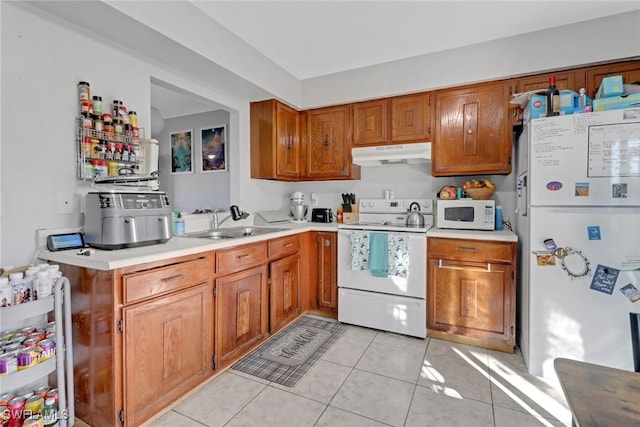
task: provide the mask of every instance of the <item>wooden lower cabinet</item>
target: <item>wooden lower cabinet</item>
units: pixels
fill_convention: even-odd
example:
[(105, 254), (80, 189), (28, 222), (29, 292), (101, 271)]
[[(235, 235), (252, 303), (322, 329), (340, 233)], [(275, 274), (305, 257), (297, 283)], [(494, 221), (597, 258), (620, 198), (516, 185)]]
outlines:
[(212, 369), (212, 357), (208, 343), (210, 334), (210, 305), (212, 297), (210, 284), (205, 283), (195, 287), (124, 308), (123, 313), (125, 327), (124, 360), (124, 377), (126, 425), (133, 426), (138, 425), (156, 414), (170, 403), (178, 399), (208, 377)]
[(427, 327), (430, 336), (466, 343), (513, 353), (515, 345), (515, 242), (492, 242), (458, 239), (429, 238), (427, 299), (428, 303), (427, 316)]
[(316, 241), (318, 252), (318, 297), (317, 301), (319, 309), (326, 309), (337, 312), (338, 303), (337, 280), (337, 233), (333, 232), (318, 232)]
[(300, 313), (300, 294), (299, 290), (300, 282), (300, 256), (295, 254), (270, 263), (270, 314), (269, 331), (272, 335), (297, 317)]
[(268, 271), (266, 264), (215, 279), (216, 299), (216, 368), (221, 368), (234, 361), (235, 357), (251, 348), (254, 344), (265, 338), (268, 332), (268, 297), (267, 293)]
[(98, 270), (60, 263), (61, 272), (70, 280), (73, 337), (75, 412), (77, 418), (94, 427), (137, 426), (180, 398), (213, 374), (212, 358), (213, 354), (213, 303), (211, 275), (212, 260), (209, 254), (197, 254), (110, 270)]

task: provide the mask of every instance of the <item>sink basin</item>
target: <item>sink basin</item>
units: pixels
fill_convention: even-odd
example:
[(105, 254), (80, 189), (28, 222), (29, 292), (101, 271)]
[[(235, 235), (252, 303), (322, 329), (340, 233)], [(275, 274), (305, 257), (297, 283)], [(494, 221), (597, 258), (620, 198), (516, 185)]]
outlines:
[(209, 230), (185, 234), (184, 237), (195, 238), (202, 238), (216, 240), (239, 238), (276, 232), (286, 230), (285, 228), (258, 227), (254, 226), (250, 226), (246, 227), (241, 227), (225, 228), (213, 230)]

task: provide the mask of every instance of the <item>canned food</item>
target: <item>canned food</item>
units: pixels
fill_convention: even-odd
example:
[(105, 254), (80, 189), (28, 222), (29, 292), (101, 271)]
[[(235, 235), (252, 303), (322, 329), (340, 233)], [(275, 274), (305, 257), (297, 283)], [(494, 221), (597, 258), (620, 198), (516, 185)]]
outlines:
[(47, 360), (56, 355), (56, 345), (54, 341), (47, 339), (41, 340), (38, 344), (41, 350), (40, 355), (40, 361)]
[(38, 414), (42, 411), (44, 404), (44, 397), (40, 395), (35, 394), (26, 400), (24, 409), (31, 412), (31, 414)]
[(53, 399), (53, 401), (56, 405), (60, 403), (59, 402), (58, 390), (59, 389), (55, 388), (53, 389), (52, 389), (46, 393), (45, 398), (48, 402), (49, 399)]
[(18, 353), (18, 370), (23, 370), (34, 366), (38, 364), (39, 356), (39, 351), (36, 347), (27, 348), (22, 350)]
[(38, 414), (30, 417), (26, 419), (22, 425), (24, 427), (43, 427), (44, 425), (44, 420), (42, 416)]
[(51, 321), (45, 325), (45, 332), (55, 332), (56, 330), (56, 325), (55, 321)]
[(1, 332), (0, 333), (0, 339), (4, 339), (8, 340), (9, 339), (13, 336), (15, 332), (11, 330), (6, 330)]
[(3, 406), (8, 406), (9, 401), (10, 401), (16, 397), (16, 394), (14, 393), (7, 393), (0, 395), (0, 405)]
[(21, 343), (17, 343), (11, 342), (10, 344), (6, 345), (3, 348), (3, 352), (4, 350), (5, 354), (12, 353), (19, 351), (23, 348)]
[(39, 341), (41, 341), (42, 340), (38, 337), (33, 337), (35, 338), (31, 338), (24, 341), (23, 345), (25, 348), (36, 347), (38, 346)]
[(23, 389), (17, 391), (16, 394), (18, 396), (24, 397), (26, 399), (33, 396), (35, 393), (36, 392), (32, 389)]
[(26, 398), (22, 396), (19, 396), (14, 398), (8, 402), (7, 407), (10, 413), (10, 420), (21, 420), (23, 412), (26, 401)]
[(0, 405), (0, 425), (4, 426), (8, 424), (9, 418), (9, 411), (6, 405)]
[(56, 340), (56, 333), (54, 332), (47, 332), (45, 339), (50, 339), (55, 342)]
[(35, 332), (36, 330), (37, 329), (33, 326), (29, 326), (18, 330), (18, 334), (23, 334), (27, 335)]
[(13, 354), (8, 354), (4, 353), (6, 354), (0, 355), (0, 375), (6, 375), (17, 371), (17, 357)]
[(45, 397), (47, 392), (51, 390), (51, 387), (47, 385), (45, 386), (43, 386), (36, 389), (34, 391), (35, 394), (43, 397), (43, 398)]

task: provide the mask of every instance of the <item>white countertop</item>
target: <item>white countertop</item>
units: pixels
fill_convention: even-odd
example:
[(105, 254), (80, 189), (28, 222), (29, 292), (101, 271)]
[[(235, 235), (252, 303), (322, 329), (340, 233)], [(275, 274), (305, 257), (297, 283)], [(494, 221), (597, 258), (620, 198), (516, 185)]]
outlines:
[(434, 227), (427, 231), (427, 237), (452, 238), (478, 240), (495, 241), (518, 242), (518, 235), (509, 230), (491, 230), (487, 231), (473, 230), (442, 229)]
[(47, 250), (38, 251), (37, 258), (51, 262), (66, 264), (100, 270), (108, 270), (183, 256), (271, 239), (308, 231), (337, 231), (337, 223), (318, 223), (308, 222), (300, 224), (286, 224), (273, 226), (276, 228), (286, 228), (286, 230), (253, 236), (222, 240), (212, 240), (204, 238), (193, 238), (174, 236), (167, 243), (116, 250), (103, 250), (97, 249), (89, 256), (77, 254), (77, 250), (51, 252)]

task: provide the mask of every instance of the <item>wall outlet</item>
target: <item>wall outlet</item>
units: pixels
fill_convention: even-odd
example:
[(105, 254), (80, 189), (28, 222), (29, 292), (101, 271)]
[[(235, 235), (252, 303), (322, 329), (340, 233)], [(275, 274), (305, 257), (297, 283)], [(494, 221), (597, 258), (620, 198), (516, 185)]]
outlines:
[(59, 214), (64, 214), (73, 213), (75, 209), (74, 195), (71, 193), (60, 193), (57, 197), (57, 210)]
[(311, 193), (311, 203), (312, 207), (317, 207), (318, 205), (318, 199), (317, 194), (313, 193)]

